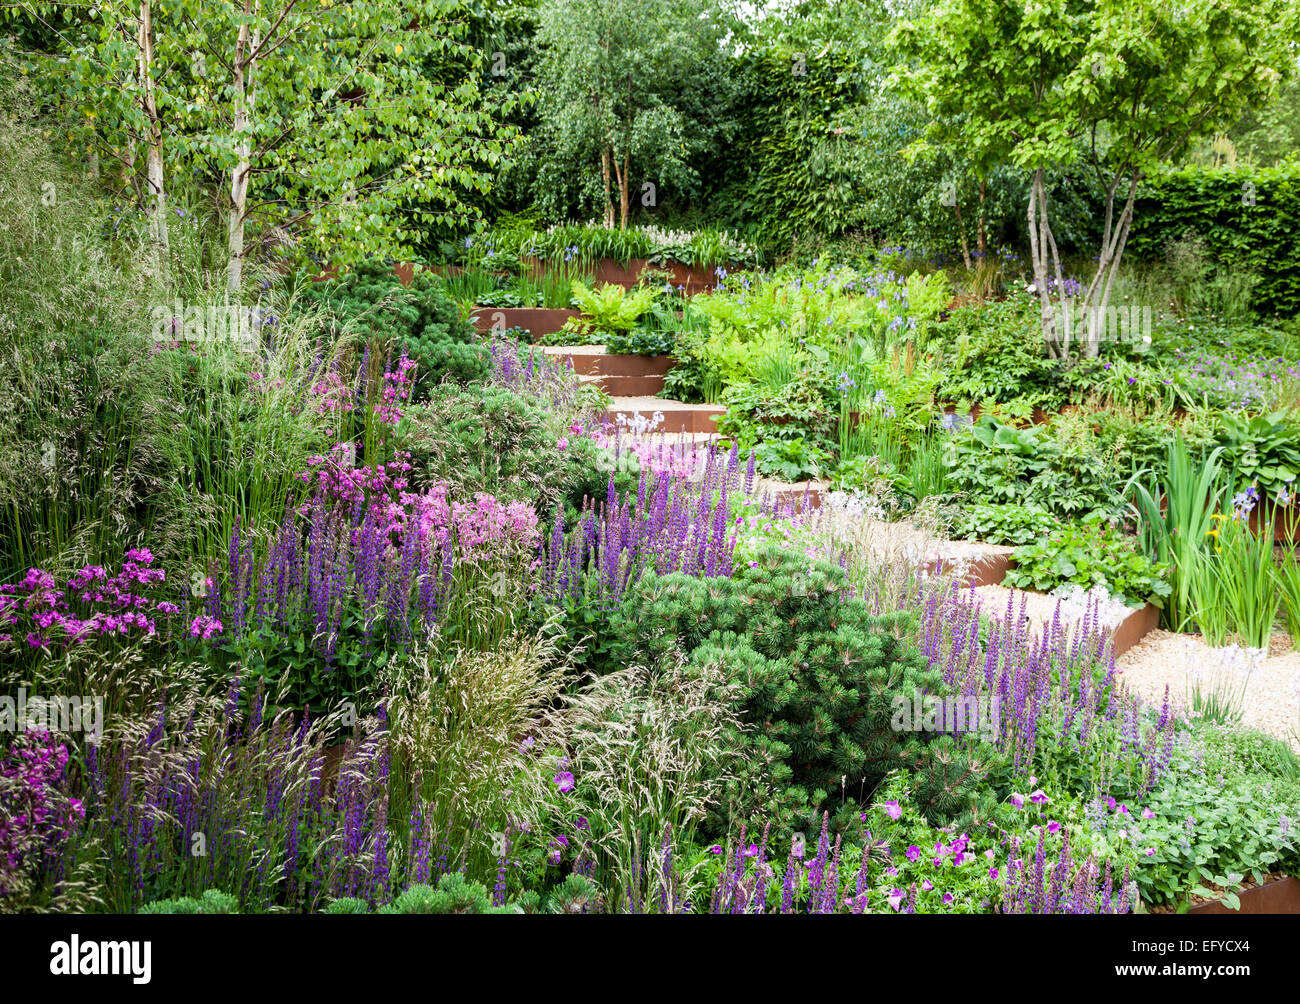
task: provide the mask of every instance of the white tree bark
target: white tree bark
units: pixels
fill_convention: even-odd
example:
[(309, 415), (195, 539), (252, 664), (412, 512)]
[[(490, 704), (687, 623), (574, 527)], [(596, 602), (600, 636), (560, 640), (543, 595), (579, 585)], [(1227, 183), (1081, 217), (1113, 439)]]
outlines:
[[(233, 65), (235, 80), (235, 92), (233, 106), (233, 129), (237, 139), (238, 158), (231, 172), (231, 202), (228, 231), (229, 258), (228, 271), (228, 290), (232, 296), (238, 296), (242, 285), (243, 261), (245, 250), (245, 224), (252, 152), (251, 131), (252, 112), (255, 99), (255, 80), (256, 60), (260, 42), (260, 30), (251, 29), (246, 19), (239, 31)], [(244, 0), (244, 12), (246, 17), (252, 13), (254, 0)]]
[(155, 87), (152, 74), (154, 56), (151, 0), (141, 0), (137, 39), (138, 77), (140, 100), (147, 124), (146, 176), (147, 180), (147, 211), (149, 223), (150, 239), (156, 253), (167, 254), (168, 244), (161, 123), (158, 116)]

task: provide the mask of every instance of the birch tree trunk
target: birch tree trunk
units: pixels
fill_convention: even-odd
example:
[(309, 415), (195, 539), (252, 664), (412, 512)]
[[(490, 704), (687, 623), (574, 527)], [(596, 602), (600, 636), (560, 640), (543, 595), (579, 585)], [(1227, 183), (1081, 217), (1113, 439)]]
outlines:
[(150, 239), (156, 255), (166, 255), (168, 245), (161, 125), (157, 110), (156, 95), (152, 72), (154, 57), (151, 0), (141, 0), (137, 40), (138, 72), (141, 105), (147, 121), (146, 175), (147, 179), (146, 209), (149, 222)]
[(627, 230), (629, 215), (629, 159), (625, 154), (619, 179), (620, 191), (620, 223), (621, 229)]
[(1088, 318), (1088, 355), (1095, 357), (1098, 353), (1110, 297), (1130, 230), (1138, 182), (1141, 176), (1135, 169), (1129, 176), (1129, 190), (1125, 205), (1117, 221), (1114, 217), (1115, 196), (1121, 179), (1118, 174), (1107, 188), (1105, 219), (1097, 270), (1086, 291), (1083, 302)]
[(1028, 227), (1034, 276), (1034, 286), (1040, 302), (1040, 320), (1044, 337), (1050, 353), (1062, 359), (1069, 354), (1069, 332), (1065, 332), (1062, 344), (1058, 345), (1060, 334), (1057, 329), (1054, 307), (1048, 288), (1048, 258), (1049, 252), (1046, 225), (1047, 210), (1043, 168), (1035, 170), (1031, 186), (1028, 210)]
[(612, 228), (614, 224), (614, 211), (611, 187), (611, 157), (609, 149), (605, 148), (601, 152), (602, 173), (605, 197), (604, 213), (606, 226)]
[(260, 30), (252, 30), (246, 18), (252, 13), (253, 0), (244, 0), (245, 22), (240, 26), (233, 65), (235, 83), (233, 129), (237, 139), (238, 159), (231, 173), (231, 203), (228, 234), (229, 255), (228, 278), (228, 289), (232, 296), (238, 295), (242, 285), (242, 269), (244, 253), (245, 221), (251, 164), (251, 118), (255, 95), (256, 54), (260, 43)]

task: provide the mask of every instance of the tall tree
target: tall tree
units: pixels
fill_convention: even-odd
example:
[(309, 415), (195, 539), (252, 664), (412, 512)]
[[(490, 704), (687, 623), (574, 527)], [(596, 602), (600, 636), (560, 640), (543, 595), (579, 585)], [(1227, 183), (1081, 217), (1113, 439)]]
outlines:
[(1087, 355), (1097, 354), (1106, 310), (1128, 237), (1138, 184), (1145, 174), (1199, 138), (1238, 120), (1245, 109), (1264, 103), (1293, 61), (1298, 11), (1290, 0), (1024, 0), (937, 0), (922, 17), (899, 24), (894, 38), (907, 62), (897, 70), (896, 81), (905, 91), (925, 101), (934, 121), (933, 139), (962, 149), (983, 170), (1006, 161), (1030, 175), (1027, 222), (1043, 331), (1054, 354), (1069, 356), (1073, 330), (1058, 330), (1057, 318), (1069, 316), (1061, 256), (1052, 225), (1050, 175), (1082, 161), (1105, 194), (1097, 267), (1075, 309), (1088, 320), (1083, 336)]
[(293, 235), (344, 263), (369, 255), (413, 257), (431, 227), (465, 227), (475, 212), (461, 196), (490, 187), (493, 172), (516, 137), (484, 100), (478, 84), (485, 55), (462, 41), (470, 18), (464, 0), (105, 0), (57, 35), (62, 63), (48, 67), (48, 78), (67, 108), (85, 110), (88, 132), (117, 155), (130, 175), (144, 175), (148, 195), (141, 199), (159, 240), (165, 240), (164, 179), (169, 176), (199, 177), (220, 188), (229, 246), (228, 285), (233, 294), (242, 286), (245, 259), (254, 248), (246, 233), (254, 219), (263, 234)]
[(540, 7), (539, 42), (544, 48), (536, 76), (543, 130), (537, 141), (560, 170), (570, 170), (576, 162), (598, 178), (599, 199), (606, 224), (626, 227), (631, 209), (633, 176), (654, 176), (656, 202), (660, 185), (693, 182), (689, 155), (711, 139), (688, 110), (688, 87), (724, 86), (722, 39), (731, 18), (725, 7), (684, 0), (544, 0)]

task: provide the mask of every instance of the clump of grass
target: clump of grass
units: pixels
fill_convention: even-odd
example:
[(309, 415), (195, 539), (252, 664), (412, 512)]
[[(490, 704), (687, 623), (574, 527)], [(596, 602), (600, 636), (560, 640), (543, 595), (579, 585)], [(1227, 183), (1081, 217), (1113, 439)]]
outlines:
[(567, 734), (569, 771), (577, 784), (572, 803), (559, 811), (586, 816), (616, 901), (635, 912), (667, 909), (671, 904), (690, 901), (692, 870), (674, 872), (665, 864), (664, 835), (687, 847), (710, 812), (716, 810), (729, 784), (734, 783), (743, 762), (737, 684), (726, 681), (717, 668), (689, 674), (682, 666), (669, 665), (656, 668), (628, 667), (590, 681), (578, 694), (569, 697), (559, 721)]

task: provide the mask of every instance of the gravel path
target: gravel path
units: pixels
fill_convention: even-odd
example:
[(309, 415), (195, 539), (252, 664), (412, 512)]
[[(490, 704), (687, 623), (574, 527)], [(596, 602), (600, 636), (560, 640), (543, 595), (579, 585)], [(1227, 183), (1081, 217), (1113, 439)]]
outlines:
[[(1225, 650), (1212, 649), (1197, 635), (1177, 635), (1160, 629), (1146, 636), (1143, 641), (1116, 660), (1125, 682), (1148, 700), (1159, 702), (1163, 697), (1165, 685), (1169, 685), (1171, 697), (1186, 700), (1190, 690), (1189, 672), (1201, 672), (1203, 688), (1216, 673), (1232, 672), (1222, 668)], [(1287, 635), (1274, 632), (1269, 654), (1249, 676), (1245, 689), (1243, 723), (1291, 743), (1299, 751), (1300, 744), (1295, 733), (1300, 732), (1300, 699), (1294, 690), (1300, 677), (1300, 652), (1291, 649)]]

